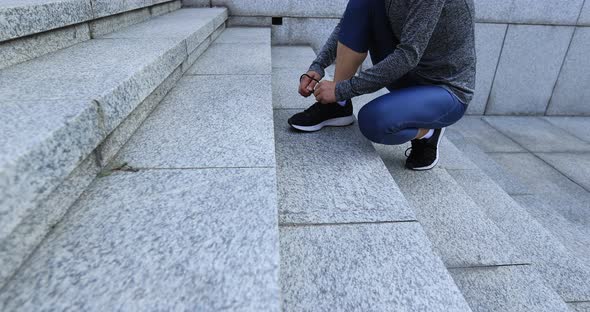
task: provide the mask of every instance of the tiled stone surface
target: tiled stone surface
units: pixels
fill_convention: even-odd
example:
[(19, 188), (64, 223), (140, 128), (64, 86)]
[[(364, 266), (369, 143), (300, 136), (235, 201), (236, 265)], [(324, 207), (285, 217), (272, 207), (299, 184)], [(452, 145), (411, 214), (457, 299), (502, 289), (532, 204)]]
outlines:
[(545, 117), (544, 119), (556, 126), (567, 131), (568, 133), (581, 139), (590, 144), (590, 131), (585, 131), (590, 128), (590, 118), (586, 117)]
[(590, 101), (590, 88), (588, 88), (588, 77), (587, 73), (590, 72), (590, 59), (587, 57), (590, 53), (590, 27), (577, 27), (558, 80), (547, 114), (552, 115), (590, 115), (590, 108), (588, 104)]
[(513, 249), (508, 239), (471, 199), (444, 169), (437, 169), (427, 172), (415, 172), (404, 169), (405, 156), (403, 147), (378, 146), (377, 150), (405, 196), (416, 212), (418, 219), (425, 229), (435, 248), (441, 256), (447, 267), (457, 267), (521, 263), (529, 261)]
[(2, 287), (24, 262), (27, 258), (43, 240), (47, 234), (63, 217), (72, 204), (76, 201), (82, 192), (87, 188), (97, 175), (100, 169), (94, 153), (86, 159), (45, 199), (39, 202), (37, 206), (22, 218), (22, 222), (7, 236), (0, 239), (0, 287)]
[(517, 177), (508, 173), (505, 168), (497, 163), (487, 154), (480, 149), (480, 147), (471, 141), (467, 141), (461, 134), (453, 129), (449, 129), (445, 134), (448, 139), (453, 142), (456, 147), (475, 164), (499, 185), (503, 189), (509, 194), (529, 194), (532, 192)]
[(271, 73), (271, 49), (269, 44), (261, 43), (214, 43), (209, 48), (196, 62), (188, 72), (189, 75), (261, 75), (259, 74), (268, 75)]
[(188, 7), (210, 7), (211, 5), (211, 1), (209, 0), (182, 0), (182, 5)]
[(181, 0), (176, 0), (174, 1), (168, 2), (156, 5), (149, 8), (152, 16), (157, 16), (169, 13), (177, 10), (181, 8), (182, 4)]
[(270, 85), (270, 76), (249, 76), (249, 80), (241, 76), (200, 76), (184, 77), (166, 98), (145, 122), (119, 154), (116, 162), (126, 162), (135, 167), (162, 168), (230, 167), (274, 166), (275, 162)]
[(220, 8), (213, 9), (185, 9), (176, 11), (166, 15), (151, 19), (150, 21), (132, 26), (118, 32), (105, 36), (105, 38), (157, 39), (166, 38), (181, 40), (186, 40), (187, 50), (192, 51), (211, 34), (215, 30), (214, 21), (215, 17), (225, 15), (227, 10)]
[(470, 310), (440, 261), (432, 251), (431, 246), (418, 223), (404, 223), (325, 226), (281, 227), (281, 265), (282, 307), (285, 311), (463, 311)]
[(255, 2), (246, 2), (239, 0), (211, 0), (212, 6), (224, 6), (229, 8), (231, 15), (248, 16), (268, 16), (313, 17), (341, 17), (347, 4), (347, 0), (330, 0), (322, 2), (313, 2), (297, 0), (259, 0)]
[(129, 0), (123, 1), (101, 0), (92, 0), (92, 9), (94, 14), (94, 18), (97, 18), (112, 15), (123, 12), (129, 11), (154, 5), (167, 2), (171, 0)]
[(274, 169), (217, 169), (196, 171), (151, 171), (117, 174), (97, 180), (39, 248), (0, 295), (0, 301), (6, 310), (62, 310), (73, 307), (87, 311), (122, 310), (193, 310), (278, 311), (280, 302), (278, 277), (279, 257)]
[(123, 28), (143, 22), (151, 18), (151, 14), (149, 8), (144, 8), (142, 9), (136, 10), (115, 15), (109, 16), (91, 21), (89, 23), (91, 33), (94, 38), (102, 36), (113, 32)]
[(282, 109), (287, 108), (291, 108), (306, 109), (315, 103), (315, 97), (311, 96), (306, 98), (302, 97), (298, 92), (299, 83), (299, 79), (303, 72), (299, 69), (283, 68), (273, 68), (272, 73), (273, 107)]
[(276, 46), (272, 48), (272, 68), (284, 68), (299, 69), (306, 72), (313, 61), (316, 57), (315, 52), (310, 47), (306, 46)]
[(288, 126), (286, 120), (298, 110), (277, 110), (274, 115), (279, 187), (279, 199), (280, 221), (284, 223), (338, 223), (415, 220), (414, 214), (407, 205), (406, 201), (372, 146), (362, 135), (356, 126), (341, 128), (328, 128), (316, 133), (306, 133), (296, 132)]
[[(315, 51), (319, 51), (324, 45), (338, 23), (340, 18), (283, 18), (283, 25), (277, 26), (273, 26), (273, 45), (311, 45)], [(310, 62), (304, 65), (308, 66), (312, 63)]]
[(486, 111), (487, 114), (544, 114), (549, 101), (571, 38), (574, 27), (518, 25), (509, 25), (507, 35)]
[(573, 181), (590, 192), (590, 153), (577, 154), (569, 153), (538, 153), (537, 155), (553, 167)]
[(112, 132), (108, 135), (106, 139), (102, 142), (97, 151), (100, 155), (99, 160), (102, 166), (107, 165), (135, 132), (149, 115), (160, 103), (168, 93), (176, 84), (180, 79), (182, 75), (181, 68), (178, 68), (153, 92)]
[[(144, 40), (91, 40), (61, 51), (15, 66), (5, 69), (0, 77), (0, 100), (75, 99), (96, 99), (105, 113), (104, 119), (107, 132), (112, 130), (180, 64), (186, 55), (186, 48), (171, 39), (158, 39)], [(84, 83), (80, 84), (80, 79), (84, 79)]]
[(590, 26), (590, 3), (586, 2), (585, 3), (582, 9), (578, 22), (579, 25)]
[(11, 39), (79, 23), (86, 21), (92, 18), (92, 9), (90, 0), (5, 0), (0, 3), (0, 42)]
[(514, 23), (535, 24), (568, 25), (575, 25), (578, 19), (584, 0), (570, 0), (566, 2), (559, 0), (545, 0), (541, 1), (535, 0), (513, 0), (513, 5), (511, 9), (510, 21)]
[(187, 72), (201, 55), (208, 49), (211, 44), (211, 37), (209, 37), (203, 41), (194, 51), (192, 51), (182, 65), (182, 70), (183, 74)]
[(571, 135), (565, 131), (555, 126), (541, 118), (533, 117), (484, 117), (484, 120), (502, 133), (518, 143), (525, 148), (533, 152), (567, 152), (590, 151), (590, 143), (587, 143)]
[(92, 151), (103, 137), (100, 127), (97, 107), (89, 101), (81, 100), (51, 100), (35, 101), (31, 100), (11, 101), (2, 100), (0, 107), (1, 124), (0, 152), (0, 239), (5, 238), (34, 208), (38, 202), (42, 200), (57, 187), (68, 174)]
[(30, 60), (55, 51), (66, 48), (90, 39), (89, 30), (87, 24), (80, 24), (45, 33), (38, 34), (0, 44), (0, 55), (3, 55), (0, 59), (0, 69)]
[(526, 311), (565, 312), (569, 311), (568, 307), (558, 294), (545, 284), (531, 266), (507, 266), (505, 267), (454, 269), (449, 270), (471, 308), (473, 312), (496, 311), (504, 311), (511, 312)]
[(531, 259), (535, 268), (549, 284), (553, 288), (567, 301), (579, 301), (590, 297), (590, 268), (573, 256), (558, 239), (546, 229), (486, 175), (478, 170), (448, 170), (454, 179), (464, 190), (483, 210), (486, 214), (524, 255)]
[[(552, 232), (573, 255), (574, 255), (588, 267), (590, 267), (590, 222), (586, 221), (584, 222), (571, 217), (564, 217), (560, 210), (558, 205), (569, 205), (566, 200), (560, 202), (558, 197), (554, 195), (540, 194), (535, 195), (531, 195), (513, 196), (513, 198), (547, 229)], [(577, 209), (581, 209), (578, 207), (573, 207)]]
[(497, 1), (491, 0), (474, 0), (476, 17), (477, 21), (485, 22), (489, 22), (504, 23), (508, 22), (512, 12), (511, 11), (514, 0)]
[(345, 167), (353, 160), (359, 163), (374, 163), (379, 161), (379, 158), (370, 142), (362, 136), (358, 126), (354, 125), (347, 127), (331, 127), (325, 128), (321, 131), (312, 133), (307, 133), (299, 132), (290, 128), (287, 121), (290, 116), (301, 110), (275, 110), (274, 117), (274, 125), (275, 129), (277, 164), (284, 167), (303, 166), (341, 166)]
[(279, 191), (279, 219), (282, 224), (311, 224), (334, 223), (403, 221), (417, 219), (408, 205), (404, 197), (382, 163), (374, 162), (367, 164), (355, 163), (351, 159), (351, 164), (345, 167), (333, 166), (305, 166), (281, 167), (277, 168)]
[(590, 301), (586, 301), (588, 302), (574, 302), (568, 303), (569, 308), (574, 312), (590, 312)]
[(267, 28), (253, 28), (235, 27), (226, 29), (218, 38), (214, 43), (263, 43), (270, 44), (270, 30)]
[(494, 78), (507, 27), (505, 24), (485, 24), (477, 23), (475, 27), (476, 48), (477, 60), (476, 89), (474, 98), (468, 107), (467, 114), (484, 114), (490, 91)]
[(233, 15), (228, 18), (228, 27), (237, 27), (241, 26), (252, 27), (272, 27), (272, 17), (258, 16), (235, 16)]
[(466, 116), (448, 129), (451, 129), (460, 132), (467, 142), (476, 144), (485, 152), (524, 152), (525, 150), (518, 144), (492, 127), (485, 121), (481, 117), (477, 116), (472, 117)]
[[(440, 160), (437, 166), (444, 169), (475, 169), (478, 167), (467, 157), (451, 142), (446, 138), (444, 136), (440, 143), (439, 149), (440, 153)], [(411, 147), (411, 144), (407, 144), (406, 147), (407, 148)]]

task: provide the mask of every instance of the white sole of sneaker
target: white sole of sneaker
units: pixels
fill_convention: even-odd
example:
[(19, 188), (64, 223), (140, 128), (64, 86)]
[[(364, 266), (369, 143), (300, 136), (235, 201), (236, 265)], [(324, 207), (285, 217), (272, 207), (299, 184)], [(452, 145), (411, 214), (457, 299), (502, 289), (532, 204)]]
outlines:
[(438, 163), (440, 158), (439, 155), (440, 147), (440, 143), (444, 134), (446, 130), (446, 128), (442, 128), (441, 133), (439, 136), (437, 143), (437, 149), (436, 158), (434, 162), (431, 165), (423, 167), (414, 168), (411, 170), (418, 171), (424, 171), (429, 170), (435, 167)]
[(352, 125), (355, 121), (354, 116), (351, 116), (335, 118), (326, 120), (316, 125), (311, 126), (307, 126), (291, 125), (291, 127), (301, 131), (309, 132), (313, 132), (318, 131), (325, 127), (340, 127)]

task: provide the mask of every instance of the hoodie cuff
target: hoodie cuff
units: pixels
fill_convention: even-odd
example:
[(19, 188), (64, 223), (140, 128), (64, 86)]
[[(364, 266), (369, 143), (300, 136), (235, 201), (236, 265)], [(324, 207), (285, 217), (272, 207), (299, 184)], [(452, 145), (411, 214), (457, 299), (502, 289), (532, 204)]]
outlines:
[(325, 75), (325, 73), (324, 69), (319, 63), (315, 62), (309, 67), (309, 71), (313, 71), (319, 74), (322, 79)]
[(353, 90), (352, 83), (352, 79), (347, 80), (341, 81), (336, 84), (336, 97), (337, 101), (343, 101), (351, 99), (356, 96), (358, 96), (358, 94)]

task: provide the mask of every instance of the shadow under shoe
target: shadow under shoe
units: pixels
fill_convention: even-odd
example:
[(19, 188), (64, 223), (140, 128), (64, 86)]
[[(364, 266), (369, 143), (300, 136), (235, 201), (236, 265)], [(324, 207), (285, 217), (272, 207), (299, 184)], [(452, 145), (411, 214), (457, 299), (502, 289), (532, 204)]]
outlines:
[(344, 107), (337, 103), (323, 104), (317, 102), (303, 112), (293, 115), (288, 121), (289, 125), (295, 129), (306, 132), (313, 132), (318, 131), (327, 126), (337, 127), (348, 126), (353, 124), (355, 120), (353, 113), (352, 101), (349, 99)]

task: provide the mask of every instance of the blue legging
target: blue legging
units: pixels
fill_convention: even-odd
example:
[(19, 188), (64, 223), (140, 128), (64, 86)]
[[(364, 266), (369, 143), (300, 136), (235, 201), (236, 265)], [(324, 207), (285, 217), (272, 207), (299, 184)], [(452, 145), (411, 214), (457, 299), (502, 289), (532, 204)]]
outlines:
[[(458, 98), (441, 86), (420, 84), (413, 79), (412, 74), (408, 74), (393, 85), (387, 87), (391, 93), (382, 96), (372, 101), (363, 107), (359, 113), (358, 119), (361, 132), (370, 140), (376, 143), (391, 145), (403, 144), (413, 139), (418, 135), (419, 129), (436, 129), (449, 126), (461, 119), (465, 112), (467, 106), (460, 102)], [(386, 14), (384, 0), (350, 0), (342, 20), (339, 36), (339, 42), (357, 52), (362, 53), (370, 52), (373, 64), (377, 64), (393, 52), (398, 42), (392, 30)]]

